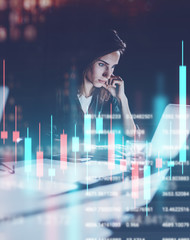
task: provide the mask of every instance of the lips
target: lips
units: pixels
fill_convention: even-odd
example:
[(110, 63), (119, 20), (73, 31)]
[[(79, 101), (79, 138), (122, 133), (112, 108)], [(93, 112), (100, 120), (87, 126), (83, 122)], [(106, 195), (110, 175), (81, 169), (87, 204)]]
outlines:
[(98, 79), (99, 83), (104, 83), (102, 84), (106, 83), (106, 80), (102, 80)]

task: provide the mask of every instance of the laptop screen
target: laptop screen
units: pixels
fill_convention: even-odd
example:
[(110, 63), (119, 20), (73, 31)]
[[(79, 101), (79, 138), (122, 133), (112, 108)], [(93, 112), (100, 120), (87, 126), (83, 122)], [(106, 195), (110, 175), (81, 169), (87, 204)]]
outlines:
[[(185, 143), (188, 136), (190, 132), (190, 106), (184, 106), (186, 107), (186, 111), (185, 115), (182, 116), (180, 113), (180, 105), (176, 104), (169, 104), (165, 109), (163, 113), (162, 117), (155, 132), (151, 142), (151, 156), (153, 157), (157, 157), (158, 155), (162, 157), (169, 158), (175, 158), (178, 154), (180, 150), (181, 149), (186, 147)], [(180, 121), (184, 121), (183, 127), (181, 127)]]

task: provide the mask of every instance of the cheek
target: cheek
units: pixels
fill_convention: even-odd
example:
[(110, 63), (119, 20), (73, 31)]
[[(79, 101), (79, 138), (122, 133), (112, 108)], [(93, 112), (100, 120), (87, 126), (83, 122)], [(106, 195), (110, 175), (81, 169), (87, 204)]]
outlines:
[(86, 75), (88, 80), (93, 83), (96, 83), (99, 78), (100, 80), (103, 74), (103, 68), (99, 68), (101, 67), (94, 65), (87, 71)]
[(89, 73), (89, 80), (93, 83), (95, 80), (96, 82), (98, 72), (97, 71), (95, 68), (92, 68)]
[(98, 78), (98, 79), (102, 76), (103, 72), (103, 68), (101, 68), (98, 66), (96, 66), (95, 68), (94, 66), (93, 73), (94, 78)]

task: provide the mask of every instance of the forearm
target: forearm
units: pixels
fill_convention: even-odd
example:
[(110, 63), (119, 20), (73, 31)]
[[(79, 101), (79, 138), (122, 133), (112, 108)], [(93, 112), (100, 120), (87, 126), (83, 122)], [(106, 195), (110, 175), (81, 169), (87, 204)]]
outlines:
[(133, 118), (130, 111), (128, 103), (128, 100), (126, 96), (124, 94), (120, 99), (121, 107), (122, 111), (122, 115), (123, 127), (125, 135), (129, 136), (130, 137), (134, 137), (136, 132), (136, 126), (133, 120)]

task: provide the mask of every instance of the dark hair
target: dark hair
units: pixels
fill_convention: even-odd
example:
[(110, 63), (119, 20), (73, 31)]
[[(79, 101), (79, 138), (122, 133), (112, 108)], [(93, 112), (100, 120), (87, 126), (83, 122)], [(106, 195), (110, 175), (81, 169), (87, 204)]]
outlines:
[[(84, 73), (95, 60), (103, 56), (116, 51), (119, 51), (121, 55), (125, 52), (126, 46), (126, 45), (121, 39), (118, 35), (117, 31), (112, 29), (106, 29), (102, 30), (93, 30), (92, 32), (88, 32), (85, 36), (84, 40), (82, 42), (82, 46), (80, 50), (79, 57), (78, 65), (80, 81), (83, 81)], [(107, 100), (109, 99), (110, 95), (107, 90), (106, 91), (103, 87), (101, 90), (101, 99), (102, 101)], [(81, 82), (78, 84), (81, 85)]]

